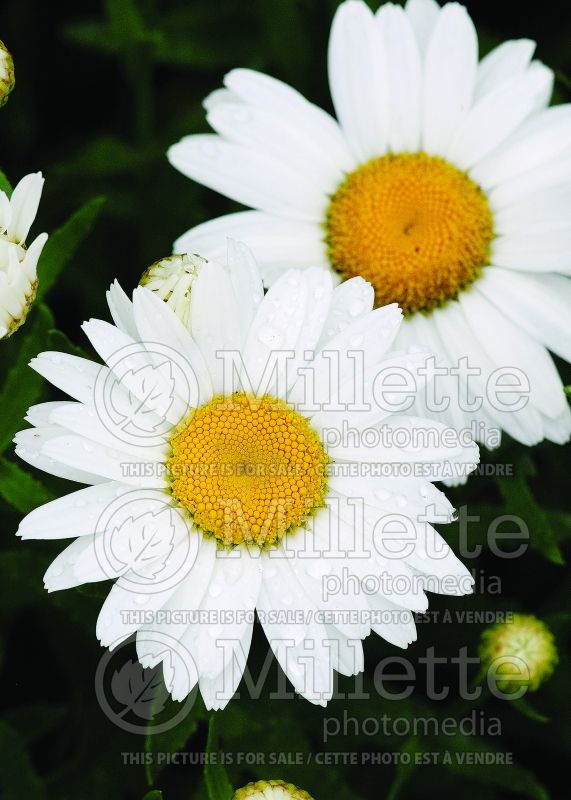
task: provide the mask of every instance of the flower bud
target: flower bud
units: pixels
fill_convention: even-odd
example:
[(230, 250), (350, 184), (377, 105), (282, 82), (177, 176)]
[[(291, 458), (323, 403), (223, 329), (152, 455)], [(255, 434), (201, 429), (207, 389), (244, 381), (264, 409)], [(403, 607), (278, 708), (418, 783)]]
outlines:
[(25, 245), (25, 240), (36, 215), (44, 182), (41, 172), (25, 176), (14, 189), (10, 199), (5, 192), (0, 191), (0, 338), (8, 337), (23, 324), (35, 298), (37, 286), (37, 264), (42, 250), (47, 238), (47, 234), (40, 234), (27, 249)]
[[(486, 671), (491, 668), (495, 669), (496, 685), (500, 692), (507, 694), (514, 693), (524, 687), (531, 691), (536, 691), (545, 680), (550, 677), (558, 661), (558, 655), (553, 635), (542, 621), (531, 615), (514, 614), (511, 622), (503, 622), (493, 625), (485, 630), (482, 635), (479, 650), (482, 667)], [(502, 680), (503, 675), (507, 676)]]
[(14, 63), (10, 53), (2, 41), (0, 39), (0, 107), (6, 103), (10, 94), (14, 87), (15, 83)]
[(207, 261), (199, 255), (193, 254), (176, 254), (159, 260), (151, 265), (143, 274), (139, 283), (152, 291), (172, 308), (183, 323), (188, 327), (191, 305), (190, 298), (192, 285), (200, 269)]
[(238, 790), (234, 795), (233, 800), (314, 800), (309, 794), (293, 785), (280, 780), (272, 780), (266, 781), (262, 780), (248, 784), (244, 787)]

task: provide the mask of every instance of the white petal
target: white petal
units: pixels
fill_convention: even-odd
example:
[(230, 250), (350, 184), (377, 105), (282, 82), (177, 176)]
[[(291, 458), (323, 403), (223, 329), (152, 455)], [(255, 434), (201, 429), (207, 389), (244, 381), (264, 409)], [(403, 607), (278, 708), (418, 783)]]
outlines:
[(533, 40), (521, 39), (503, 42), (487, 54), (480, 62), (478, 67), (475, 99), (478, 100), (490, 92), (495, 90), (504, 82), (524, 72), (528, 66), (535, 50), (536, 44)]
[(257, 211), (244, 211), (211, 220), (195, 227), (183, 234), (174, 244), (174, 252), (192, 252), (225, 263), (229, 238), (245, 243), (253, 253), (258, 262), (264, 278), (275, 270), (313, 266), (328, 265), (326, 245), (323, 240), (323, 231), (320, 226), (312, 222), (305, 222), (281, 217)]
[(371, 284), (360, 277), (355, 277), (336, 286), (332, 294), (328, 314), (324, 324), (321, 336), (317, 344), (317, 349), (323, 349), (328, 341), (342, 331), (354, 320), (372, 311), (374, 303), (374, 290)]
[(230, 239), (228, 243), (228, 266), (239, 315), (241, 332), (240, 344), (243, 345), (247, 334), (264, 295), (262, 277), (257, 263), (252, 252), (244, 243)]
[(245, 377), (251, 391), (258, 393), (268, 393), (283, 398), (292, 377), (290, 367), (304, 323), (309, 296), (308, 284), (302, 272), (292, 270), (281, 277), (270, 289), (260, 305), (250, 330), (244, 350)]
[(11, 209), (11, 219), (8, 231), (10, 238), (17, 243), (24, 242), (37, 213), (44, 182), (42, 172), (30, 174), (21, 179), (15, 188), (10, 201)]
[(230, 386), (224, 386), (225, 361), (222, 357), (225, 351), (235, 351), (241, 344), (242, 328), (233, 285), (228, 271), (212, 260), (202, 267), (193, 284), (191, 294), (191, 312), (190, 316), (192, 336), (198, 345), (207, 365), (210, 375), (214, 394), (224, 393), (231, 394), (233, 390)]
[(571, 103), (549, 108), (535, 115), (522, 125), (518, 132), (493, 153), (477, 165), (472, 172), (473, 179), (483, 187), (489, 189), (519, 176), (543, 164), (547, 165), (568, 149), (571, 138)]
[(512, 179), (501, 183), (489, 192), (489, 198), (492, 209), (497, 213), (505, 208), (524, 200), (533, 199), (536, 193), (555, 187), (563, 185), (568, 185), (571, 180), (571, 158), (568, 154), (546, 164), (543, 164)]
[(351, 170), (355, 164), (338, 124), (329, 114), (308, 101), (298, 92), (286, 84), (270, 76), (248, 69), (235, 69), (226, 75), (225, 82), (231, 93), (249, 105), (270, 111), (278, 118), (286, 116), (291, 119), (296, 119), (305, 132), (307, 137), (320, 144), (324, 158), (328, 158), (331, 164), (345, 171)]
[(461, 124), (454, 137), (447, 154), (448, 159), (464, 170), (469, 169), (486, 156), (509, 137), (537, 107), (538, 100), (542, 98), (553, 83), (553, 72), (537, 62), (526, 71), (503, 83), (487, 94), (473, 106)]
[(320, 138), (314, 138), (313, 125), (304, 126), (304, 117), (299, 115), (296, 109), (283, 108), (279, 114), (266, 107), (262, 108), (245, 104), (239, 100), (235, 103), (217, 104), (207, 115), (208, 122), (216, 132), (229, 141), (284, 164), (297, 173), (310, 178), (312, 183), (326, 194), (332, 193), (343, 179), (343, 170), (340, 164), (331, 159)]
[(337, 116), (352, 151), (358, 160), (365, 160), (385, 152), (388, 142), (389, 104), (389, 92), (386, 56), (382, 40), (371, 11), (362, 0), (348, 0), (339, 6), (332, 23), (328, 56), (329, 84)]
[(20, 458), (34, 467), (57, 477), (86, 484), (95, 484), (105, 482), (105, 477), (95, 472), (91, 472), (91, 464), (85, 462), (82, 467), (77, 467), (66, 464), (59, 459), (46, 452), (46, 447), (54, 440), (65, 434), (64, 430), (56, 426), (44, 428), (32, 428), (18, 432), (14, 438), (15, 452)]
[(110, 287), (107, 293), (107, 299), (110, 311), (114, 322), (117, 327), (132, 338), (138, 340), (138, 332), (135, 323), (132, 302), (121, 287), (116, 279)]
[[(133, 293), (134, 310), (137, 328), (143, 343), (148, 342), (150, 351), (153, 344), (158, 343), (165, 349), (165, 355), (172, 352), (173, 366), (181, 369), (185, 379), (179, 392), (184, 407), (194, 407), (208, 401), (212, 395), (212, 386), (205, 360), (197, 344), (174, 312), (152, 292), (139, 287)], [(157, 362), (163, 360), (162, 355), (157, 358)], [(179, 407), (176, 412), (181, 413)]]
[(554, 417), (561, 413), (566, 403), (559, 377), (547, 350), (534, 339), (505, 317), (504, 313), (491, 304), (476, 285), (471, 292), (464, 293), (461, 300), (463, 308), (477, 333), (478, 338), (497, 367), (514, 367), (523, 371), (530, 383), (530, 402), (549, 417)]
[(455, 132), (469, 110), (472, 101), (475, 82), (478, 53), (477, 36), (472, 22), (464, 7), (455, 3), (447, 3), (439, 15), (427, 48), (425, 71), (423, 119), (423, 147), (429, 154), (444, 155)]
[(30, 366), (52, 384), (75, 399), (87, 404), (92, 404), (94, 400), (94, 388), (102, 370), (108, 374), (107, 368), (93, 361), (72, 355), (51, 351), (46, 351), (41, 353), (30, 362)]
[(491, 263), (498, 266), (516, 270), (536, 272), (560, 272), (571, 275), (571, 227), (561, 230), (548, 230), (537, 233), (529, 233), (525, 230), (514, 234), (509, 234), (497, 237), (492, 244)]
[(569, 335), (568, 316), (571, 305), (571, 279), (564, 276), (524, 274), (499, 268), (487, 269), (479, 282), (479, 290), (503, 313), (534, 338), (565, 360), (571, 362), (571, 336)]
[[(85, 583), (104, 581), (109, 579), (109, 575), (104, 571), (96, 555), (95, 535), (87, 535), (77, 539), (64, 549), (52, 563), (44, 575), (44, 581), (45, 587), (49, 592), (72, 588)], [(82, 573), (80, 578), (77, 569)]]
[(24, 539), (54, 539), (76, 537), (96, 533), (98, 522), (107, 508), (114, 502), (133, 492), (133, 487), (115, 482), (107, 482), (94, 486), (88, 487), (56, 499), (39, 507), (30, 513), (21, 521), (17, 534)]
[(566, 182), (543, 189), (539, 189), (531, 195), (527, 195), (496, 211), (494, 215), (494, 227), (497, 235), (512, 235), (517, 236), (518, 233), (532, 234), (541, 233), (552, 230), (559, 230), (571, 227), (571, 185)]
[(229, 142), (216, 135), (200, 134), (186, 137), (169, 149), (168, 156), (170, 163), (185, 175), (222, 194), (244, 205), (273, 213), (304, 220), (322, 220), (327, 203), (327, 197), (311, 179), (298, 173), (290, 166), (251, 148)]
[[(71, 469), (93, 473), (104, 479), (117, 481), (137, 486), (143, 486), (151, 488), (164, 488), (166, 480), (160, 465), (126, 453), (89, 440), (81, 436), (73, 435), (60, 430), (58, 435), (50, 438), (44, 442), (41, 448), (41, 455)], [(34, 433), (41, 429), (33, 429)]]
[(389, 148), (394, 152), (414, 152), (420, 148), (420, 132), (422, 93), (421, 60), (418, 44), (413, 28), (407, 15), (403, 9), (390, 3), (380, 6), (377, 17), (387, 56), (390, 93), (390, 115)]
[(405, 9), (406, 13), (415, 32), (421, 54), (424, 55), (431, 35), (440, 12), (440, 7), (435, 0), (406, 0)]

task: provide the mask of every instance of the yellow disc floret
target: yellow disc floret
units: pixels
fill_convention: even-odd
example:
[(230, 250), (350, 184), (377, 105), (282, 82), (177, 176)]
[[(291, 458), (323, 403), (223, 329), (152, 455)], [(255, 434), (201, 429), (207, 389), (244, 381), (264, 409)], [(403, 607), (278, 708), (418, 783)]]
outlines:
[(171, 440), (172, 452), (167, 464), (173, 496), (192, 516), (197, 525), (224, 545), (255, 544), (261, 547), (270, 545), (280, 540), (286, 532), (304, 524), (315, 510), (324, 504), (328, 458), (321, 442), (307, 420), (286, 403), (267, 395), (258, 398), (244, 393), (236, 393), (230, 396), (217, 396), (197, 410), (178, 427)]
[(468, 175), (441, 158), (420, 153), (387, 155), (371, 160), (348, 175), (331, 198), (326, 217), (326, 240), (331, 263), (346, 279), (360, 274), (374, 286), (377, 306), (397, 301), (405, 313), (430, 310), (457, 296), (460, 291), (474, 281), (488, 262), (490, 244), (493, 238), (493, 219), (486, 196)]

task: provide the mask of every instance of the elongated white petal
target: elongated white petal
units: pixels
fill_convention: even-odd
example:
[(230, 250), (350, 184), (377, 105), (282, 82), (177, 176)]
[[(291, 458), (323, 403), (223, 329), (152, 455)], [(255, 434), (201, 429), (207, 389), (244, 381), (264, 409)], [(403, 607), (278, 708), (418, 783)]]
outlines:
[(347, 0), (337, 10), (332, 26), (329, 45), (328, 64), (330, 90), (338, 119), (354, 155), (360, 160), (365, 160), (385, 152), (388, 144), (389, 124), (389, 90), (385, 49), (372, 12), (362, 0)]
[(472, 22), (465, 9), (456, 3), (448, 3), (440, 12), (427, 47), (424, 86), (423, 129), (423, 149), (430, 154), (445, 155), (448, 146), (458, 126), (468, 112), (473, 98), (476, 75), (478, 53), (477, 36)]
[(389, 78), (390, 108), (389, 148), (394, 152), (414, 152), (420, 148), (422, 93), (421, 58), (417, 40), (408, 16), (402, 8), (389, 3), (382, 5), (377, 14), (382, 38), (386, 52)]
[(315, 223), (296, 220), (256, 211), (245, 211), (216, 218), (190, 229), (175, 242), (174, 247), (175, 252), (194, 252), (222, 263), (226, 260), (229, 238), (245, 243), (258, 261), (263, 277), (274, 276), (276, 272), (311, 266), (328, 266), (327, 254), (322, 229)]
[(534, 41), (527, 39), (520, 39), (503, 42), (484, 57), (478, 65), (477, 80), (475, 94), (475, 99), (478, 100), (490, 92), (495, 90), (504, 82), (525, 71), (531, 61), (536, 45)]
[(311, 180), (275, 158), (259, 153), (255, 149), (236, 144), (214, 135), (201, 134), (186, 137), (169, 149), (168, 156), (171, 164), (185, 175), (242, 204), (265, 211), (303, 220), (321, 220), (327, 203), (327, 197)]

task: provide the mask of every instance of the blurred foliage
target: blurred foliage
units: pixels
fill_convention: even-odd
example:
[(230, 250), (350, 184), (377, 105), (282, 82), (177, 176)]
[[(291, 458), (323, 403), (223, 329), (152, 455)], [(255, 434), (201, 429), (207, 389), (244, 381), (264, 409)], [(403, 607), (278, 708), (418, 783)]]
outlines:
[[(15, 57), (17, 84), (8, 106), (0, 112), (1, 188), (32, 170), (42, 169), (48, 180), (35, 229), (51, 232), (40, 266), (40, 296), (24, 328), (0, 349), (0, 503), (2, 511), (0, 641), (3, 692), (0, 726), (0, 797), (33, 800), (228, 800), (232, 789), (258, 778), (286, 778), (318, 798), (461, 798), (564, 797), (557, 775), (571, 745), (567, 641), (571, 529), (569, 498), (570, 449), (544, 444), (530, 451), (507, 440), (497, 452), (484, 454), (485, 464), (514, 464), (514, 477), (477, 477), (450, 493), (453, 503), (480, 518), (462, 531), (462, 519), (441, 531), (456, 549), (461, 537), (480, 554), (470, 564), (476, 571), (476, 595), (468, 601), (434, 596), (430, 611), (519, 610), (545, 617), (556, 635), (561, 657), (559, 669), (532, 701), (501, 702), (485, 693), (478, 702), (456, 700), (459, 677), (449, 662), (437, 672), (440, 682), (452, 688), (444, 702), (426, 698), (426, 671), (419, 660), (430, 647), (448, 660), (465, 647), (474, 656), (482, 624), (428, 620), (419, 624), (419, 640), (408, 652), (418, 668), (415, 693), (407, 699), (392, 702), (373, 692), (367, 702), (340, 697), (323, 710), (301, 700), (271, 701), (265, 689), (260, 700), (237, 699), (223, 712), (209, 716), (199, 701), (176, 729), (145, 737), (124, 731), (104, 715), (94, 691), (94, 676), (101, 654), (94, 635), (95, 621), (107, 585), (47, 595), (42, 588), (42, 574), (62, 544), (50, 542), (21, 543), (13, 536), (22, 513), (76, 487), (32, 470), (13, 458), (10, 443), (29, 405), (55, 396), (27, 363), (46, 347), (78, 353), (84, 344), (78, 325), (89, 316), (106, 316), (104, 291), (115, 277), (129, 290), (149, 264), (169, 253), (173, 239), (192, 225), (234, 208), (232, 203), (179, 176), (165, 161), (166, 147), (188, 132), (207, 130), (200, 102), (233, 66), (247, 66), (267, 71), (295, 85), (312, 100), (329, 109), (325, 54), (330, 21), (338, 0), (165, 0), (3, 1), (1, 35)], [(503, 39), (525, 36), (539, 40), (538, 55), (557, 72), (556, 101), (568, 101), (571, 93), (569, 31), (554, 0), (536, 6), (483, 0), (467, 4), (479, 27), (482, 53)], [(404, 719), (462, 717), (472, 713), (501, 720), (501, 737), (479, 730), (472, 735), (367, 735), (362, 721), (390, 714)], [(501, 751), (514, 754), (514, 765), (472, 765), (455, 758), (449, 763), (354, 766), (340, 756), (346, 753), (454, 754)], [(501, 560), (489, 548), (489, 525), (501, 514), (518, 515), (528, 522), (531, 546), (522, 558)], [(291, 753), (291, 762), (258, 766), (242, 763), (199, 765), (156, 764), (157, 753), (213, 753)], [(365, 642), (367, 665), (363, 685), (370, 690), (377, 662), (396, 652), (376, 636)], [(345, 712), (356, 720), (355, 729), (325, 746), (322, 729), (328, 718), (341, 719)], [(268, 644), (256, 628), (249, 666), (255, 677), (264, 663)], [(336, 764), (323, 764), (316, 756), (325, 750), (341, 753)], [(339, 678), (340, 693), (353, 691), (353, 680)], [(274, 684), (280, 669), (272, 662), (267, 684)], [(489, 591), (492, 577), (501, 581), (501, 593)], [(558, 364), (566, 382), (571, 383), (569, 367)], [(304, 753), (301, 765), (292, 757)]]

